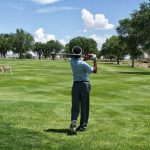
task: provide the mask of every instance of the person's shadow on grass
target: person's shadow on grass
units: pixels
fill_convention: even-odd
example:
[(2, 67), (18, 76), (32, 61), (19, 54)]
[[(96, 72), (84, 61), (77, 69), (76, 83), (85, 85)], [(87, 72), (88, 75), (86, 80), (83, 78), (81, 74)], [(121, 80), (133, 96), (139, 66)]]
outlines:
[(68, 133), (69, 129), (46, 129), (43, 131), (47, 132), (60, 133)]
[[(45, 129), (44, 132), (48, 132), (57, 133), (65, 133), (69, 136), (74, 134), (71, 134), (69, 129)], [(74, 135), (76, 135), (75, 133)]]

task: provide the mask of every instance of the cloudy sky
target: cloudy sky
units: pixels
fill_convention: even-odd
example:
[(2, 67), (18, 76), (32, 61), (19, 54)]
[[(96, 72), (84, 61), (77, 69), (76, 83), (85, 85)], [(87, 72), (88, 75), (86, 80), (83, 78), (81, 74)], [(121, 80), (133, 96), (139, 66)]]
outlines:
[(58, 40), (63, 44), (67, 43), (71, 39), (78, 36), (83, 36), (90, 37), (96, 40), (100, 47), (104, 41), (112, 35), (116, 34), (115, 28), (117, 27), (119, 20), (129, 17), (133, 10), (139, 9), (139, 4), (149, 0), (0, 0), (0, 33), (6, 33), (15, 32), (17, 28), (21, 28), (30, 33), (34, 36), (35, 40), (38, 41), (45, 42), (51, 39)]

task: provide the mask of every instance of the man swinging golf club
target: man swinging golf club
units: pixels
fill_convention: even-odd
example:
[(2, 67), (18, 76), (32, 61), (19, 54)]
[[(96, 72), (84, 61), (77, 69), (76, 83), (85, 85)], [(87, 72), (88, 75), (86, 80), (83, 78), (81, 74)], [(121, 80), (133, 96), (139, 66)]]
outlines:
[[(89, 111), (90, 95), (90, 88), (91, 88), (89, 80), (89, 74), (93, 73), (97, 73), (97, 65), (96, 61), (97, 59), (95, 54), (93, 54), (85, 55), (83, 60), (81, 59), (82, 49), (81, 47), (77, 46), (76, 46), (72, 49), (72, 53), (73, 53), (71, 61), (70, 60), (74, 80), (72, 88), (72, 101), (71, 116), (70, 133), (72, 134), (76, 134), (76, 131), (85, 131), (87, 127), (89, 115)], [(89, 59), (92, 59), (93, 61), (93, 67), (92, 67), (85, 62), (85, 61)], [(76, 126), (76, 122), (78, 118), (79, 114), (80, 112), (80, 124), (77, 128)]]

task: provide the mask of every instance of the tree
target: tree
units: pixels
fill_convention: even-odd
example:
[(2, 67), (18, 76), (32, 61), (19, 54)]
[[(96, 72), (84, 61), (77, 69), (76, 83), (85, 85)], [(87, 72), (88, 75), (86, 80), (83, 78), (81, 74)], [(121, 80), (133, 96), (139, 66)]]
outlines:
[(73, 47), (78, 45), (79, 46), (83, 49), (84, 53), (86, 54), (90, 52), (97, 53), (98, 52), (97, 48), (97, 44), (96, 41), (91, 38), (80, 37), (76, 37), (76, 38), (71, 39), (69, 43), (69, 52), (72, 53), (72, 49)]
[(111, 47), (113, 56), (116, 57), (117, 64), (119, 64), (121, 59), (123, 59), (125, 56), (126, 54), (125, 49), (124, 45), (125, 46), (123, 42), (119, 36), (112, 36), (109, 40), (109, 46)]
[(64, 49), (66, 53), (69, 53), (69, 43), (65, 44), (65, 45)]
[(1, 58), (3, 56), (4, 48), (4, 35), (2, 34), (0, 34), (0, 50)]
[(51, 54), (52, 56), (53, 61), (55, 59), (56, 53), (60, 52), (63, 48), (63, 46), (60, 42), (56, 40), (55, 43), (55, 48)]
[(0, 34), (0, 49), (1, 57), (4, 56), (2, 57), (6, 57), (6, 53), (12, 48), (13, 44), (14, 34), (12, 33), (10, 34)]
[(145, 2), (141, 4), (140, 5), (140, 9), (138, 10), (133, 11), (133, 12), (130, 19), (128, 18), (121, 20), (120, 19), (119, 25), (116, 30), (121, 38), (125, 41), (128, 48), (128, 51), (131, 57), (132, 61), (132, 67), (134, 67), (134, 59), (135, 59), (143, 55), (143, 51), (146, 51), (150, 53), (150, 35), (149, 37), (150, 29), (150, 2)]
[(139, 41), (141, 45), (143, 48), (143, 50), (148, 51), (150, 54), (150, 35), (149, 37), (150, 31), (150, 2), (145, 2), (141, 4), (140, 3), (140, 8), (139, 10), (135, 10), (131, 15), (132, 19), (132, 24), (135, 29), (137, 32), (138, 36), (140, 40), (141, 41)]
[(32, 49), (33, 47), (34, 40), (33, 36), (29, 33), (26, 32), (22, 29), (17, 29), (15, 35), (14, 43), (13, 52), (18, 53), (19, 55), (20, 60), (22, 57), (23, 59), (23, 54)]
[(43, 56), (44, 47), (42, 43), (40, 42), (36, 42), (34, 45), (34, 51), (37, 52), (39, 60), (40, 58), (41, 60), (42, 54)]
[(120, 61), (120, 59), (123, 59), (125, 55), (124, 47), (123, 46), (123, 42), (122, 44), (121, 40), (119, 36), (112, 36), (111, 38), (106, 40), (106, 41), (102, 46), (102, 48), (100, 52), (102, 56), (103, 56), (110, 59), (111, 62), (111, 59), (114, 59), (112, 58), (116, 59), (118, 65)]
[(105, 43), (103, 43), (100, 53), (100, 56), (102, 56), (107, 59), (109, 59), (109, 61), (111, 61), (113, 57), (112, 50), (111, 52), (111, 47), (109, 45), (109, 38), (108, 40), (107, 38)]
[(63, 47), (63, 46), (60, 42), (56, 40), (57, 41), (53, 40), (48, 41), (45, 45), (44, 56), (47, 57), (52, 56), (53, 61), (54, 60), (57, 52), (59, 52)]
[(135, 59), (139, 57), (141, 54), (142, 56), (142, 51), (139, 40), (140, 40), (138, 34), (137, 29), (136, 31), (132, 23), (132, 20), (128, 18), (124, 19), (119, 21), (119, 26), (116, 28), (117, 32), (122, 40), (125, 42), (123, 43), (126, 43), (128, 50), (128, 52), (132, 60), (132, 65), (130, 66), (134, 67), (134, 63)]

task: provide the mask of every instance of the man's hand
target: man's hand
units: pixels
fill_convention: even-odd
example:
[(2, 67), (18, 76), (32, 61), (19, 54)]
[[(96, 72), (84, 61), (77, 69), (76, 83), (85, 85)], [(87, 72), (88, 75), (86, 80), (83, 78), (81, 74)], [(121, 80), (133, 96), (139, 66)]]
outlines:
[(97, 60), (97, 58), (96, 54), (90, 53), (86, 55), (85, 55), (83, 60), (85, 61), (90, 60), (94, 61), (93, 62)]
[(85, 55), (83, 59), (84, 61), (89, 60), (93, 60), (93, 69), (94, 67), (93, 73), (97, 73), (97, 63), (96, 62), (97, 58), (95, 54), (90, 53), (86, 55)]
[(91, 59), (91, 55), (90, 57), (87, 53), (87, 55), (85, 55), (83, 60), (86, 61), (90, 59)]

